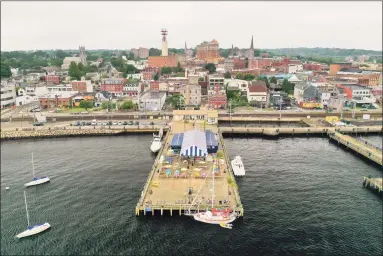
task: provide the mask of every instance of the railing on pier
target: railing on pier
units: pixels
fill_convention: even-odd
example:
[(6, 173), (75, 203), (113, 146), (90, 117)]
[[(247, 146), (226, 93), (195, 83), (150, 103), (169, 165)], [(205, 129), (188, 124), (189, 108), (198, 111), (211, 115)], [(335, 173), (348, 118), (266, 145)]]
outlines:
[(236, 183), (233, 171), (230, 163), (226, 149), (224, 145), (224, 141), (222, 135), (218, 128), (218, 134), (225, 160), (227, 168), (229, 174), (231, 179), (234, 181), (234, 185), (233, 187), (234, 193), (237, 203), (236, 207), (238, 207), (241, 209), (241, 213), (243, 216), (243, 208), (241, 200), (239, 194), (238, 187)]
[(359, 153), (369, 159), (381, 165), (382, 165), (382, 154), (380, 153), (375, 154), (377, 153), (371, 151), (371, 149), (361, 143), (361, 146), (355, 144), (355, 141), (359, 141), (358, 140), (350, 136), (341, 134), (341, 133), (337, 132), (333, 133), (328, 133), (329, 138), (334, 140), (353, 150), (358, 153)]
[(364, 139), (361, 137), (356, 137), (356, 139), (360, 141), (366, 145), (377, 150), (381, 152), (383, 152), (383, 148), (377, 146)]
[(149, 187), (153, 176), (158, 166), (157, 165), (157, 164), (163, 153), (163, 151), (166, 147), (167, 140), (170, 133), (170, 129), (169, 129), (164, 139), (163, 140), (164, 145), (163, 145), (156, 158), (149, 175), (148, 176), (146, 183), (143, 190), (139, 201), (137, 205), (139, 208), (142, 204), (143, 206), (143, 201), (146, 195), (147, 191)]

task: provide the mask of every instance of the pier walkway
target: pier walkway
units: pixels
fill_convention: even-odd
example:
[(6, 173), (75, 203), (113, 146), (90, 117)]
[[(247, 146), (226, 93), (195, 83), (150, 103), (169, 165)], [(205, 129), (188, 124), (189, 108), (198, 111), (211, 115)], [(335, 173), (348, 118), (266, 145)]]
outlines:
[[(171, 124), (171, 130), (168, 131), (163, 141), (164, 144), (157, 156), (136, 207), (136, 215), (145, 214), (150, 211), (153, 215), (156, 212), (163, 214), (165, 210), (172, 216), (174, 211), (181, 215), (189, 210), (194, 211), (204, 211), (212, 208), (212, 194), (213, 168), (219, 168), (214, 178), (214, 207), (221, 208), (229, 207), (242, 216), (243, 216), (243, 207), (239, 195), (236, 182), (231, 169), (224, 146), (222, 137), (218, 132), (217, 125), (209, 125), (201, 120), (186, 122), (173, 120)], [(171, 142), (175, 133), (183, 133), (194, 129), (202, 131), (209, 130), (216, 134), (219, 141), (218, 151), (223, 157), (218, 157), (215, 161), (215, 156), (210, 154), (204, 159), (190, 159), (183, 157), (173, 152), (170, 148)]]
[(346, 135), (342, 134), (338, 132), (333, 132), (335, 133), (330, 133), (328, 134), (330, 138), (347, 147), (380, 165), (382, 165), (382, 150), (376, 146), (372, 146), (368, 143), (359, 139)]

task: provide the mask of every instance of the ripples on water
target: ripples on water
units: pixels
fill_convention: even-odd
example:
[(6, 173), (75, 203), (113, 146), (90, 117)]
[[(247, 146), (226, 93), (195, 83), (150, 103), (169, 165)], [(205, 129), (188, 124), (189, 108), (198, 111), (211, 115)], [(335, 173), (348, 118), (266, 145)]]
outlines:
[[(238, 153), (243, 157), (247, 172), (246, 177), (237, 180), (245, 212), (244, 218), (235, 222), (233, 230), (222, 229), (216, 226), (198, 223), (185, 217), (135, 217), (134, 209), (154, 160), (149, 151), (151, 135), (125, 136), (10, 141), (1, 143), (1, 254), (54, 255), (72, 254), (83, 255), (167, 255), (171, 254), (186, 255), (382, 255), (382, 200), (369, 190), (362, 188), (362, 177), (366, 175), (382, 176), (382, 172), (375, 166), (370, 164), (323, 138), (283, 138), (276, 140), (229, 138), (225, 139), (231, 157)], [(23, 184), (31, 179), (31, 154), (33, 150), (36, 174), (47, 175), (51, 178), (51, 183), (26, 189), (31, 222), (36, 224), (47, 220), (52, 226), (50, 231), (18, 241), (12, 237), (26, 228), (26, 219), (23, 201)], [(10, 190), (5, 193), (4, 186), (9, 186)]]

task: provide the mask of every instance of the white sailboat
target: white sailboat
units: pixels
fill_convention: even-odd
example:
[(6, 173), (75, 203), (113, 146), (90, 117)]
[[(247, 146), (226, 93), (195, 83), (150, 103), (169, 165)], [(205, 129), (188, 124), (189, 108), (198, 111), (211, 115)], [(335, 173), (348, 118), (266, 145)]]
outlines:
[(26, 211), (28, 226), (27, 230), (17, 235), (16, 234), (16, 238), (21, 238), (26, 237), (40, 233), (50, 228), (51, 227), (49, 223), (47, 222), (46, 222), (42, 224), (38, 224), (31, 226), (30, 225), (28, 209), (27, 204), (26, 196), (26, 192), (24, 190), (24, 195)]
[(161, 141), (163, 133), (163, 129), (161, 126), (161, 128), (158, 135), (153, 134), (153, 139), (151, 143), (150, 150), (154, 153), (156, 153), (161, 149), (162, 145), (162, 141)]
[(231, 162), (231, 165), (235, 176), (245, 176), (245, 170), (242, 159), (238, 154)]
[(29, 182), (24, 185), (26, 187), (42, 184), (50, 181), (50, 179), (46, 176), (39, 177), (35, 177), (34, 163), (33, 158), (33, 151), (32, 153), (32, 165), (33, 177), (33, 181)]
[(197, 213), (193, 214), (194, 220), (210, 224), (217, 224), (221, 226), (228, 224), (236, 220), (237, 216), (235, 212), (231, 212), (231, 210), (230, 209), (222, 210), (218, 210), (214, 208), (214, 183), (215, 177), (214, 179), (215, 174), (214, 175), (214, 169), (212, 173), (213, 174), (212, 191), (212, 211), (209, 211)]

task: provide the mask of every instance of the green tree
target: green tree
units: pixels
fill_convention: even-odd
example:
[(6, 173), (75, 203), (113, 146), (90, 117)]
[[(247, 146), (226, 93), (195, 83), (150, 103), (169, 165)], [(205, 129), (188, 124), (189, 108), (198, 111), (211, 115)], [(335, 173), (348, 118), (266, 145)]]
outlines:
[(80, 62), (81, 63), (77, 63), (79, 64), (77, 65), (80, 72), (83, 72), (85, 68), (84, 69), (84, 65)]
[(93, 108), (94, 104), (94, 102), (92, 101), (91, 101), (84, 100), (80, 101), (79, 107), (84, 108), (87, 110), (89, 108)]
[(101, 108), (103, 109), (107, 109), (111, 110), (116, 109), (116, 103), (114, 102), (109, 101), (105, 101), (101, 103)]
[(204, 69), (209, 71), (210, 74), (215, 72), (216, 71), (216, 67), (213, 63), (209, 63), (205, 65)]
[(244, 78), (244, 77), (243, 73), (240, 72), (236, 74), (235, 78), (238, 79), (243, 80)]
[(171, 67), (162, 67), (161, 70), (161, 74), (168, 74), (172, 73), (172, 71)]
[(181, 65), (179, 61), (177, 64), (177, 72), (182, 72), (183, 70), (182, 66)]
[(130, 100), (126, 101), (125, 100), (121, 106), (121, 108), (126, 110), (130, 109), (134, 109), (135, 108), (135, 104)]
[(158, 71), (153, 77), (154, 82), (155, 81), (158, 81), (159, 80), (159, 76)]
[(70, 55), (62, 50), (57, 50), (55, 53), (55, 57), (59, 59), (64, 59), (65, 57), (69, 57)]
[(230, 79), (231, 78), (231, 74), (228, 70), (224, 75), (225, 80), (226, 79)]
[(251, 81), (255, 79), (255, 76), (251, 74), (247, 74), (244, 76), (244, 80)]
[(270, 85), (268, 78), (264, 76), (265, 77), (258, 77), (258, 80), (262, 80), (265, 81), (267, 87), (268, 87), (269, 89)]
[(282, 85), (282, 90), (286, 92), (288, 94), (292, 94), (294, 90), (294, 84), (289, 82), (287, 79), (284, 79)]
[(0, 72), (1, 72), (0, 74), (1, 78), (8, 78), (12, 75), (11, 70), (9, 65), (3, 62), (1, 62), (1, 68)]
[(184, 106), (185, 102), (183, 95), (179, 94), (175, 94), (173, 95), (167, 100), (169, 104), (170, 103), (173, 107), (173, 108), (177, 108), (179, 109)]
[(275, 76), (272, 76), (270, 79), (270, 83), (272, 83), (276, 84), (277, 82), (277, 80)]
[(199, 77), (198, 81), (199, 81), (203, 82), (204, 80), (204, 78), (203, 77)]
[(160, 56), (162, 53), (162, 51), (158, 49), (154, 48), (150, 48), (149, 51), (149, 56)]
[(74, 78), (78, 80), (82, 79), (81, 78), (81, 72), (78, 67), (78, 66), (75, 62), (71, 62), (70, 66), (69, 67), (68, 75), (72, 78)]

